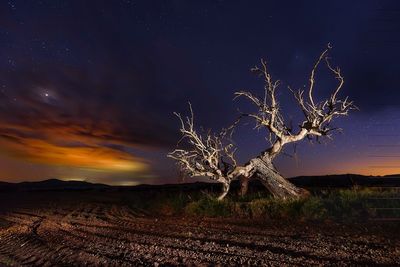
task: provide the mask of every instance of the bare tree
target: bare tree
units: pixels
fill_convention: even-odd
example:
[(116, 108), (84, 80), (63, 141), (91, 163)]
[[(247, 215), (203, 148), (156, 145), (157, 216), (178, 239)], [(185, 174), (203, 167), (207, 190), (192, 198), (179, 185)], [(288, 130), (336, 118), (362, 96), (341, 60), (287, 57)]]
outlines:
[[(256, 111), (251, 113), (241, 113), (240, 118), (248, 117), (256, 121), (256, 128), (264, 128), (268, 130), (270, 146), (265, 150), (242, 166), (238, 165), (234, 155), (236, 149), (230, 138), (232, 132), (237, 123), (215, 135), (209, 131), (203, 135), (197, 133), (194, 127), (193, 113), (190, 106), (191, 116), (184, 121), (180, 114), (175, 113), (181, 122), (182, 139), (187, 141), (187, 149), (177, 149), (167, 155), (177, 161), (180, 169), (190, 176), (205, 176), (223, 184), (223, 192), (218, 199), (223, 199), (228, 192), (231, 181), (240, 178), (242, 187), (241, 191), (243, 195), (247, 190), (248, 180), (253, 179), (259, 179), (275, 197), (283, 199), (302, 197), (307, 191), (297, 187), (282, 176), (273, 164), (273, 160), (282, 152), (285, 145), (307, 139), (326, 137), (331, 138), (332, 132), (341, 128), (334, 128), (330, 126), (331, 121), (337, 117), (348, 115), (349, 111), (356, 108), (351, 100), (338, 98), (338, 94), (344, 84), (344, 80), (339, 68), (333, 68), (329, 61), (328, 53), (331, 48), (330, 44), (318, 58), (311, 71), (308, 89), (295, 91), (290, 89), (304, 116), (304, 119), (295, 130), (285, 120), (276, 94), (279, 84), (279, 80), (273, 81), (265, 60), (261, 60), (261, 66), (254, 67), (251, 71), (264, 78), (264, 97), (258, 97), (247, 91), (240, 91), (235, 93), (235, 98), (242, 97), (248, 100), (256, 107)], [(328, 98), (319, 102), (314, 100), (313, 92), (315, 84), (315, 73), (323, 60), (328, 69), (337, 79), (338, 83)]]
[[(340, 116), (347, 116), (349, 111), (356, 108), (351, 100), (350, 102), (347, 97), (344, 99), (339, 99), (338, 94), (344, 83), (344, 79), (338, 67), (334, 68), (330, 65), (328, 54), (331, 47), (328, 43), (328, 46), (319, 57), (313, 67), (309, 79), (309, 85), (307, 90), (301, 90), (295, 91), (290, 89), (304, 115), (304, 119), (299, 125), (296, 131), (286, 122), (276, 96), (276, 91), (279, 85), (279, 81), (274, 81), (272, 78), (265, 61), (261, 59), (261, 66), (254, 67), (251, 71), (263, 77), (265, 83), (264, 90), (264, 96), (260, 98), (247, 91), (235, 92), (236, 97), (243, 97), (249, 100), (257, 109), (254, 113), (243, 113), (241, 117), (249, 117), (255, 120), (257, 128), (266, 128), (269, 133), (269, 139), (271, 146), (265, 150), (257, 157), (249, 161), (245, 166), (251, 170), (251, 176), (246, 177), (242, 177), (242, 187), (247, 187), (248, 180), (251, 178), (259, 179), (275, 197), (286, 199), (299, 197), (306, 192), (297, 187), (284, 178), (277, 170), (272, 162), (278, 154), (282, 152), (284, 146), (291, 143), (297, 142), (306, 138), (316, 138), (325, 137), (332, 138), (332, 132), (341, 128), (333, 128), (329, 125), (333, 119)], [(317, 69), (322, 61), (324, 61), (328, 69), (334, 75), (338, 82), (331, 95), (325, 100), (318, 102), (314, 99), (313, 92), (315, 84), (315, 77)]]
[(207, 177), (215, 181), (222, 183), (223, 187), (223, 192), (217, 199), (223, 199), (229, 191), (231, 181), (241, 174), (241, 167), (238, 167), (235, 155), (236, 148), (231, 139), (234, 125), (228, 128), (222, 130), (218, 133), (213, 133), (209, 131), (201, 133), (197, 132), (194, 126), (194, 117), (191, 105), (189, 104), (191, 116), (184, 119), (179, 113), (174, 113), (179, 119), (181, 123), (180, 130), (182, 137), (179, 143), (184, 142), (183, 148), (177, 148), (167, 156), (176, 160), (179, 168), (186, 176), (193, 177)]

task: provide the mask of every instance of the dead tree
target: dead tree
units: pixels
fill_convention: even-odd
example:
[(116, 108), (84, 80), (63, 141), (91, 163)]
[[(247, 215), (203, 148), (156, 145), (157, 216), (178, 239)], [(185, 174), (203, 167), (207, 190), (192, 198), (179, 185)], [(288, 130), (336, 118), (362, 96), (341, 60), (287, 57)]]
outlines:
[[(348, 111), (356, 108), (348, 98), (342, 99), (338, 99), (338, 94), (344, 83), (344, 79), (339, 68), (333, 68), (329, 61), (328, 53), (331, 48), (329, 44), (327, 49), (323, 51), (312, 68), (309, 80), (309, 85), (307, 89), (295, 91), (290, 89), (294, 96), (304, 116), (304, 120), (299, 125), (298, 129), (295, 130), (286, 123), (276, 95), (279, 82), (273, 80), (264, 60), (261, 60), (261, 66), (254, 67), (251, 71), (262, 77), (265, 83), (264, 90), (264, 96), (260, 98), (247, 91), (235, 92), (236, 97), (243, 97), (247, 99), (256, 107), (256, 111), (252, 113), (245, 113), (240, 116), (245, 117), (249, 117), (255, 120), (256, 124), (256, 128), (266, 128), (269, 133), (269, 139), (271, 146), (265, 150), (257, 157), (249, 161), (245, 166), (249, 171), (250, 176), (242, 176), (242, 187), (246, 188), (249, 179), (254, 178), (260, 180), (275, 197), (283, 199), (300, 197), (306, 192), (297, 187), (284, 178), (277, 170), (272, 161), (282, 152), (284, 146), (288, 144), (300, 141), (306, 138), (313, 139), (311, 138), (331, 137), (332, 132), (340, 129), (331, 127), (330, 124), (334, 118), (348, 115)], [(315, 84), (315, 79), (316, 71), (323, 60), (329, 70), (335, 77), (338, 83), (329, 98), (319, 102), (314, 99), (313, 92)]]
[(181, 123), (180, 130), (182, 137), (179, 143), (183, 143), (181, 148), (176, 149), (167, 155), (169, 157), (176, 160), (179, 168), (186, 176), (193, 177), (207, 177), (222, 184), (223, 188), (223, 192), (217, 199), (222, 200), (228, 193), (231, 181), (239, 175), (241, 168), (237, 166), (237, 162), (234, 155), (236, 148), (231, 140), (231, 136), (234, 126), (222, 130), (218, 133), (213, 133), (210, 131), (200, 133), (195, 129), (193, 112), (190, 104), (189, 104), (191, 116), (184, 119), (179, 113), (174, 113), (179, 119)]
[[(339, 68), (333, 68), (329, 62), (328, 53), (331, 48), (328, 44), (327, 49), (322, 52), (311, 70), (308, 89), (295, 91), (290, 89), (304, 116), (304, 120), (299, 124), (297, 129), (293, 129), (285, 120), (276, 93), (280, 81), (274, 81), (270, 74), (265, 61), (261, 59), (261, 66), (257, 66), (251, 70), (262, 77), (265, 83), (263, 97), (258, 97), (247, 91), (235, 92), (235, 98), (243, 97), (250, 101), (256, 108), (256, 112), (240, 114), (240, 119), (248, 117), (256, 121), (256, 128), (266, 128), (269, 134), (270, 147), (260, 153), (257, 157), (252, 159), (242, 166), (238, 165), (234, 155), (236, 148), (228, 137), (235, 127), (236, 123), (231, 127), (216, 134), (209, 132), (202, 135), (197, 132), (194, 127), (193, 113), (190, 106), (191, 116), (184, 121), (180, 115), (176, 113), (181, 123), (182, 139), (186, 140), (186, 148), (177, 149), (167, 155), (169, 157), (175, 159), (181, 170), (189, 176), (204, 176), (223, 184), (223, 192), (218, 199), (223, 199), (228, 192), (231, 181), (240, 178), (242, 186), (242, 194), (247, 190), (247, 184), (250, 179), (259, 179), (274, 197), (283, 199), (298, 198), (304, 195), (306, 191), (297, 187), (282, 176), (273, 164), (274, 159), (282, 152), (285, 145), (301, 141), (306, 138), (311, 139), (325, 137), (331, 138), (332, 132), (340, 129), (331, 127), (330, 124), (336, 117), (348, 115), (349, 111), (356, 108), (348, 98), (339, 99), (338, 94), (344, 84), (344, 80)], [(315, 84), (315, 74), (321, 62), (325, 62), (328, 69), (335, 77), (338, 83), (329, 97), (319, 102), (314, 99), (313, 92)]]

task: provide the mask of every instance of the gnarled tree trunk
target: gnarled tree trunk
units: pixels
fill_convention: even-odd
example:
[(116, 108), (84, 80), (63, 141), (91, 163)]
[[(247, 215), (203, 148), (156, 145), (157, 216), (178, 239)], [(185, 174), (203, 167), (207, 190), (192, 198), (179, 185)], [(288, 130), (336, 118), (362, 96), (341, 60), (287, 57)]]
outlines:
[(258, 179), (270, 192), (275, 198), (284, 199), (294, 199), (303, 197), (309, 194), (306, 190), (297, 187), (282, 176), (276, 169), (272, 162), (269, 158), (264, 156), (264, 158), (255, 158), (250, 161), (250, 164), (252, 164), (254, 169), (253, 179)]
[(216, 199), (220, 200), (223, 200), (226, 195), (228, 194), (230, 186), (230, 183), (228, 182), (222, 182), (222, 191), (221, 195)]

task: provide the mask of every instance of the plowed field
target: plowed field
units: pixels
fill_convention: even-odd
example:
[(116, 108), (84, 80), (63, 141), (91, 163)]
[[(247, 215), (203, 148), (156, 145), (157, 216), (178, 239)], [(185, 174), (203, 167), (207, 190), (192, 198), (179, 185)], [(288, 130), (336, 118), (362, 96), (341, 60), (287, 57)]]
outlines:
[(0, 265), (54, 266), (89, 265), (121, 266), (144, 265), (267, 265), (279, 266), (290, 265), (301, 265), (305, 266), (318, 265), (400, 265), (400, 242), (396, 231), (391, 235), (386, 232), (381, 233), (379, 227), (343, 226), (331, 223), (327, 225), (323, 224), (271, 222), (254, 224), (230, 219), (198, 219), (152, 216), (141, 210), (136, 210), (126, 205), (103, 201), (75, 201), (68, 204), (51, 203), (35, 206), (31, 200), (27, 205), (20, 205), (4, 211), (0, 214)]

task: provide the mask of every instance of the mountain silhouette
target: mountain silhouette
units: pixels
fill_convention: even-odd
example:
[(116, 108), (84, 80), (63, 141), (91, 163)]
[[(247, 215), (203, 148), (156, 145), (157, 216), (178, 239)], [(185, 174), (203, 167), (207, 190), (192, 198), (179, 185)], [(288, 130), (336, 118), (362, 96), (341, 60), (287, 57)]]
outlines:
[(56, 179), (48, 179), (46, 180), (40, 181), (24, 182), (16, 183), (0, 182), (0, 191), (29, 191), (52, 190), (79, 190), (100, 189), (105, 189), (109, 187), (108, 185), (96, 183), (93, 183), (82, 181), (71, 180), (67, 181)]
[[(56, 179), (48, 179), (42, 181), (24, 182), (16, 183), (0, 182), (0, 192), (15, 191), (33, 191), (86, 190), (105, 190), (110, 189), (115, 190), (135, 190), (139, 191), (146, 190), (181, 190), (185, 191), (209, 189), (217, 189), (219, 184), (203, 182), (197, 182), (181, 184), (149, 185), (144, 184), (135, 186), (114, 186), (97, 183), (92, 183), (84, 181), (79, 181), (73, 180), (67, 181)], [(297, 186), (304, 187), (312, 187), (347, 188), (355, 186), (378, 187), (400, 187), (400, 175), (396, 174), (383, 176), (368, 176), (353, 174), (340, 174), (336, 175), (312, 176), (299, 176), (288, 179)], [(262, 189), (263, 185), (258, 181), (251, 181), (251, 187)], [(240, 186), (238, 181), (233, 181), (231, 185), (231, 189), (236, 189)]]

